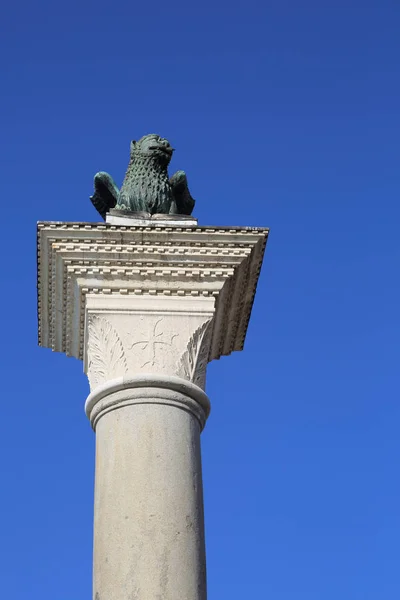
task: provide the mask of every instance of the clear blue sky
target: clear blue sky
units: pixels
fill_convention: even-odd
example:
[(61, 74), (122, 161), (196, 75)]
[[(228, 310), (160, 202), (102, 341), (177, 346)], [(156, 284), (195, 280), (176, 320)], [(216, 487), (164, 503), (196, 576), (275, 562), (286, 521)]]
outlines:
[(210, 365), (207, 390), (214, 406), (203, 437), (209, 600), (394, 600), (400, 597), (400, 556), (399, 247), (400, 5), (395, 0), (298, 2), (291, 0), (187, 3), (179, 2), (6, 2), (0, 22), (1, 80), (0, 100), (2, 225), (2, 421), (0, 441), (0, 597), (9, 600), (74, 600), (91, 598), (94, 437), (82, 407), (89, 389), (80, 363), (36, 346), (36, 220), (98, 221), (89, 200), (94, 172), (107, 169), (120, 184), (127, 164), (130, 140), (153, 131), (169, 138), (176, 150), (172, 167), (187, 170), (200, 224), (270, 226), (271, 232), (244, 351)]

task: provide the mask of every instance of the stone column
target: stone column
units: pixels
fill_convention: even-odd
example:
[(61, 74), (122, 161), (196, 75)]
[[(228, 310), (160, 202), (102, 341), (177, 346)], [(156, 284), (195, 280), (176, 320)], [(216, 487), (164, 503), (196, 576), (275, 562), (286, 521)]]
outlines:
[(94, 598), (112, 600), (123, 598), (147, 598), (175, 600), (178, 589), (181, 600), (206, 600), (204, 526), (200, 445), (200, 434), (210, 410), (209, 398), (199, 386), (182, 377), (204, 357), (208, 356), (210, 337), (208, 333), (214, 311), (215, 298), (131, 297), (117, 294), (110, 297), (88, 294), (86, 300), (87, 322), (87, 354), (85, 366), (93, 390), (86, 401), (86, 412), (96, 433), (96, 460), (94, 534)]
[(94, 531), (94, 595), (96, 599), (118, 600), (122, 598), (206, 600), (206, 584), (203, 505), (200, 448), (200, 433), (209, 410), (208, 398), (200, 388), (179, 378), (153, 375), (122, 378), (104, 386), (88, 398), (87, 409), (96, 430), (96, 475)]
[(204, 391), (207, 362), (242, 349), (268, 232), (264, 229), (199, 227), (195, 224), (145, 223), (127, 218), (120, 223), (115, 221), (107, 224), (63, 223), (38, 223), (39, 344), (83, 360), (91, 391), (86, 403), (86, 412), (96, 433), (96, 471), (94, 537), (94, 600), (206, 600), (206, 589), (200, 437), (211, 407)]

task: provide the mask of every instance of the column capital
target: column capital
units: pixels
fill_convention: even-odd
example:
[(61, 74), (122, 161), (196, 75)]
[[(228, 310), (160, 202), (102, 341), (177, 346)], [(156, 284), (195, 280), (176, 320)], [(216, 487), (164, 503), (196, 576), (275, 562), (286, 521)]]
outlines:
[(118, 294), (107, 296), (89, 294), (86, 296), (84, 369), (88, 376), (91, 390), (109, 380), (129, 375), (151, 374), (175, 375), (191, 381), (204, 389), (206, 370), (210, 349), (212, 330), (212, 323), (215, 312), (215, 302), (214, 297), (186, 298), (159, 296), (125, 296)]
[(237, 227), (199, 227), (195, 222), (180, 226), (162, 221), (146, 226), (131, 219), (132, 225), (44, 222), (38, 223), (38, 299), (39, 345), (83, 360), (92, 390), (115, 378), (149, 373), (182, 377), (203, 389), (207, 362), (234, 351), (242, 350), (269, 229)]

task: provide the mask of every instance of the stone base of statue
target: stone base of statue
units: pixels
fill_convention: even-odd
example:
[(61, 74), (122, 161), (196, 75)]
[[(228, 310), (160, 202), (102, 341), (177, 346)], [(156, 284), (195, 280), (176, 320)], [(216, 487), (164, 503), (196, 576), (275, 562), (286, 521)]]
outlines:
[(113, 211), (106, 224), (49, 222), (38, 224), (38, 246), (39, 344), (82, 360), (89, 379), (91, 391), (86, 403), (86, 412), (96, 433), (96, 461), (93, 599), (98, 600), (120, 600), (124, 598), (147, 600), (206, 600), (206, 582), (200, 436), (210, 410), (210, 403), (204, 391), (207, 362), (242, 349), (269, 230), (257, 228), (199, 227), (194, 219), (156, 219), (138, 215), (134, 218)]

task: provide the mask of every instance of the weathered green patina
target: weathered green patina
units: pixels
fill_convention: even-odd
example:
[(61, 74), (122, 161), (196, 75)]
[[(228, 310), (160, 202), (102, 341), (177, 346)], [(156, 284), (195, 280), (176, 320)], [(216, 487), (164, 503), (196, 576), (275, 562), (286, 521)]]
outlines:
[(104, 172), (98, 172), (94, 178), (94, 194), (90, 198), (94, 206), (104, 219), (111, 208), (139, 212), (146, 212), (152, 214), (191, 215), (195, 202), (189, 191), (185, 171), (177, 171), (170, 179), (167, 170), (174, 150), (166, 139), (154, 134), (143, 136), (139, 141), (131, 141), (130, 159), (126, 174), (120, 191), (111, 176)]

